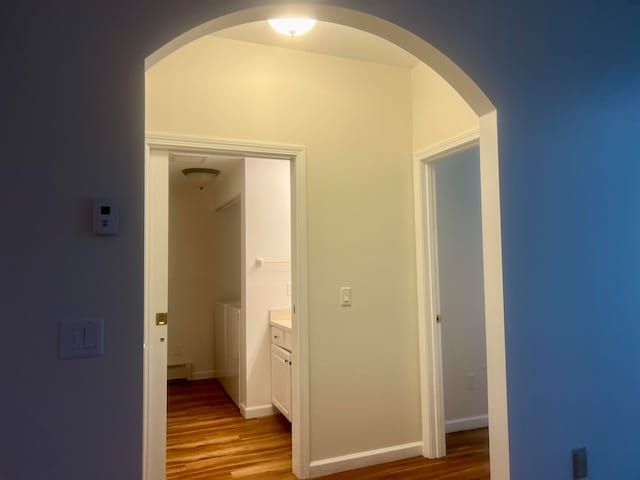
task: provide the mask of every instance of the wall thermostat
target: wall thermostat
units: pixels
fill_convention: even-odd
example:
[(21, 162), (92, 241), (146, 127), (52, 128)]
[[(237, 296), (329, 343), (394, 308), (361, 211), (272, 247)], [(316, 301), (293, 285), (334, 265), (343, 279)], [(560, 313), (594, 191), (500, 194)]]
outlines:
[(97, 235), (116, 235), (119, 231), (119, 216), (118, 207), (114, 201), (109, 199), (95, 199), (93, 206), (93, 233)]

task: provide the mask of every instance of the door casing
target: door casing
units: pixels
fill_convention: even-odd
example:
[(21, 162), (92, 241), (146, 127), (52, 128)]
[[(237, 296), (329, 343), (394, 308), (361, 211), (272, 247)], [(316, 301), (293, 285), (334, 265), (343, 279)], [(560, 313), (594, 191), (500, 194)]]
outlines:
[(480, 167), (485, 316), (488, 386), (488, 396), (491, 478), (509, 478), (506, 379), (504, 340), (504, 324), (498, 171), (497, 154), (497, 118), (494, 112), (480, 118), (480, 128), (474, 129), (415, 153), (414, 158), (414, 192), (420, 354), (421, 358), (422, 420), (424, 455), (429, 458), (438, 458), (446, 455), (446, 443), (441, 328), (436, 319), (439, 308), (437, 245), (435, 210), (435, 192), (433, 168), (430, 163), (452, 153), (480, 144)]
[[(168, 151), (175, 150), (204, 154), (221, 154), (284, 159), (291, 161), (291, 201), (292, 223), (291, 233), (292, 297), (293, 312), (292, 331), (292, 354), (296, 360), (292, 366), (292, 471), (300, 478), (308, 477), (309, 457), (309, 404), (308, 355), (301, 352), (308, 352), (307, 315), (307, 265), (306, 172), (306, 148), (302, 146), (231, 140), (167, 135), (146, 133), (145, 185), (145, 269), (144, 388), (143, 463), (143, 480), (155, 480), (165, 477), (166, 453), (166, 399), (167, 327), (155, 325), (155, 315), (158, 310), (167, 311), (168, 222)], [(245, 311), (241, 309), (241, 326), (246, 325)], [(241, 382), (244, 375), (241, 367)]]

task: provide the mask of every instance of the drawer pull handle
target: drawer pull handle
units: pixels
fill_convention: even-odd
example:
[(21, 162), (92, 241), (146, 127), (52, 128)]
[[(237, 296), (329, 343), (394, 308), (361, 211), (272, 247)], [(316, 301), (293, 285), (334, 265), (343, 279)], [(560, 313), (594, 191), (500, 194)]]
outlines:
[(274, 339), (278, 339), (280, 337), (278, 335), (274, 335)]

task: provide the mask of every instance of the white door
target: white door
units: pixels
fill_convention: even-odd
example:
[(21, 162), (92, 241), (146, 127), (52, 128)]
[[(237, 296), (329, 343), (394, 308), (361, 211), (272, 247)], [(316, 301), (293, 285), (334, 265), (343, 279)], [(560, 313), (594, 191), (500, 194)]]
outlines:
[(440, 443), (444, 445), (446, 433), (486, 427), (488, 423), (486, 346), (485, 337), (485, 320), (480, 177), (480, 157), (478, 144), (441, 155), (429, 164), (432, 190), (425, 193), (432, 196), (434, 240), (436, 256), (435, 292), (437, 312), (441, 321), (438, 325), (441, 363), (441, 384), (444, 409), (444, 429)]
[(277, 346), (272, 344), (271, 349), (272, 397), (272, 402), (283, 414), (287, 419), (291, 420), (291, 353)]
[(144, 391), (145, 413), (144, 423), (146, 430), (144, 434), (144, 480), (164, 480), (166, 476), (167, 376), (167, 336), (168, 330), (166, 325), (156, 325), (156, 314), (167, 312), (168, 298), (168, 153), (161, 150), (148, 150), (146, 157), (145, 174), (145, 318)]

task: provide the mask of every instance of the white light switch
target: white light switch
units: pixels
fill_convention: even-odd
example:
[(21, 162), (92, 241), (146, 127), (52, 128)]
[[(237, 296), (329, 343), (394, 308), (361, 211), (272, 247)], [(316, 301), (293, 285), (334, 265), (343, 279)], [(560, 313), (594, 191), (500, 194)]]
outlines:
[(340, 290), (340, 305), (343, 306), (351, 306), (351, 287), (341, 287)]
[(100, 319), (77, 322), (61, 322), (59, 325), (59, 358), (63, 359), (84, 358), (104, 355), (104, 322)]

